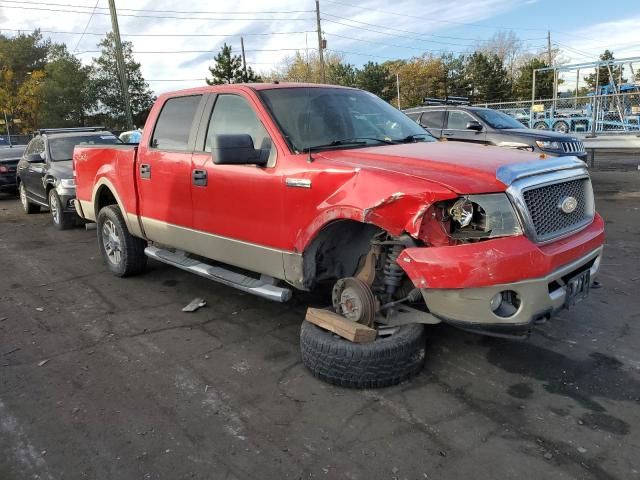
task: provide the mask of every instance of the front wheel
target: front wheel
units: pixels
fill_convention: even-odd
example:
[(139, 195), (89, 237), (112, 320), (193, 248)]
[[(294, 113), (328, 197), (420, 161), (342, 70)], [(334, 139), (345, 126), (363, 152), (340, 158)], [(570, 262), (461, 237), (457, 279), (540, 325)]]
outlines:
[(144, 252), (146, 245), (145, 241), (131, 235), (127, 227), (119, 207), (115, 205), (110, 205), (101, 209), (97, 217), (97, 232), (99, 248), (101, 254), (110, 271), (117, 276), (122, 277), (131, 276), (142, 272), (146, 268), (147, 258)]
[(315, 325), (305, 320), (302, 324), (300, 335), (300, 345), (303, 364), (319, 379), (338, 386), (354, 388), (379, 388), (397, 384), (420, 372), (425, 364), (425, 329), (423, 324), (410, 324), (397, 327), (387, 335), (378, 335), (377, 339), (370, 343), (353, 343)]
[(58, 229), (63, 230), (70, 229), (75, 226), (75, 214), (71, 214), (67, 212), (64, 212), (63, 206), (55, 189), (51, 189), (49, 193), (49, 207), (54, 226)]
[(33, 203), (28, 200), (26, 190), (23, 183), (20, 181), (19, 188), (19, 193), (20, 199), (23, 209), (26, 214), (32, 214), (40, 212), (40, 206)]

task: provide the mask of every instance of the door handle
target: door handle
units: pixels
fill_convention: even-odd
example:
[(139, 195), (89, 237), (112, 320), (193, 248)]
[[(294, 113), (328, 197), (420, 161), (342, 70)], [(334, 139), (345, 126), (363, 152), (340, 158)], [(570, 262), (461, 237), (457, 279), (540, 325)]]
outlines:
[(445, 136), (451, 136), (454, 134), (451, 132), (443, 132), (442, 135)]
[(150, 179), (151, 177), (151, 169), (149, 164), (141, 164), (140, 167), (140, 177), (144, 179)]
[(206, 170), (193, 170), (192, 173), (192, 181), (194, 185), (199, 186), (207, 186), (207, 178), (208, 178)]

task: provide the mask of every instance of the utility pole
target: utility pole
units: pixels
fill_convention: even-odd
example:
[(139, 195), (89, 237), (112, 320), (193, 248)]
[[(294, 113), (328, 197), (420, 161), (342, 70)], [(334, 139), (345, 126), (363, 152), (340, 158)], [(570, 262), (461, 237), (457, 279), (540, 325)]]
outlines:
[(548, 32), (547, 38), (548, 54), (548, 67), (552, 67), (552, 59), (551, 40), (551, 33), (549, 29)]
[(316, 14), (317, 26), (318, 46), (320, 66), (320, 70), (321, 82), (324, 83), (326, 82), (324, 61), (323, 46), (322, 33), (321, 28), (320, 11), (319, 0), (316, 0), (315, 5), (316, 3)]
[(126, 123), (127, 130), (133, 130), (133, 122), (131, 110), (128, 85), (125, 65), (119, 29), (115, 4), (115, 0), (109, 0), (109, 5), (113, 35), (114, 33), (115, 44), (116, 62), (119, 75), (124, 104), (125, 105)]
[(399, 73), (396, 73), (397, 99), (398, 110), (401, 110), (400, 95), (400, 90)]
[(244, 45), (243, 37), (241, 35), (241, 51), (242, 55), (243, 73), (243, 82), (247, 83), (248, 79), (247, 70)]

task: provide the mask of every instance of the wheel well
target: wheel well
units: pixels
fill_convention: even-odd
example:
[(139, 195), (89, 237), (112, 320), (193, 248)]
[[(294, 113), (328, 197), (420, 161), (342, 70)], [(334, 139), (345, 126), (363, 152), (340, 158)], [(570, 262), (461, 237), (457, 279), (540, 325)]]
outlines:
[(110, 205), (117, 204), (117, 200), (109, 188), (103, 185), (99, 189), (96, 195), (95, 202), (95, 215), (97, 216), (98, 212), (106, 206)]
[(354, 275), (362, 259), (368, 252), (370, 248), (370, 242), (374, 235), (382, 231), (379, 227), (370, 224), (366, 224), (351, 220), (337, 220), (325, 226), (305, 250), (303, 256), (303, 283), (306, 288), (310, 288), (315, 284), (321, 281), (346, 277)]

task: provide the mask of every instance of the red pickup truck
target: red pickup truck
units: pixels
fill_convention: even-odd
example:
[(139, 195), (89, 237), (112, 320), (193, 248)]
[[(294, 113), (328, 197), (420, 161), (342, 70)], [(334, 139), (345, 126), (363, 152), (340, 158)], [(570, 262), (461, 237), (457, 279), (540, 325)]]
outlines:
[(424, 325), (442, 322), (484, 334), (526, 336), (534, 323), (545, 321), (552, 313), (585, 297), (598, 271), (604, 238), (604, 222), (595, 210), (591, 180), (583, 162), (575, 158), (545, 158), (526, 152), (437, 141), (403, 114), (370, 93), (355, 89), (305, 84), (256, 84), (204, 87), (161, 95), (152, 109), (139, 146), (76, 146), (74, 157), (78, 214), (97, 223), (99, 249), (109, 269), (120, 277), (142, 272), (148, 257), (272, 300), (287, 301), (293, 289), (307, 290), (328, 285), (334, 311), (349, 320), (377, 329), (377, 339), (370, 343), (352, 343), (304, 321), (300, 332), (303, 362), (320, 378), (345, 386), (381, 386), (399, 382), (420, 369), (424, 361)]

